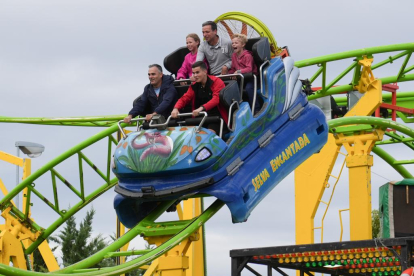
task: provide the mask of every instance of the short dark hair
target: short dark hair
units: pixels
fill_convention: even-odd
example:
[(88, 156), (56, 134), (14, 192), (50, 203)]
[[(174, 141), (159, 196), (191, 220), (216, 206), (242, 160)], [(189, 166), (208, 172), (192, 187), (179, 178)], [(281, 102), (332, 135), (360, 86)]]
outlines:
[(200, 67), (201, 69), (206, 70), (207, 70), (207, 68), (206, 64), (202, 61), (196, 61), (192, 66), (192, 68)]
[(203, 23), (202, 26), (203, 27), (209, 25), (211, 26), (212, 31), (218, 30), (217, 29), (217, 24), (213, 21), (207, 21)]
[(156, 64), (151, 64), (151, 66), (150, 64), (148, 68), (156, 67), (159, 71), (161, 73), (163, 73), (162, 67), (160, 65)]

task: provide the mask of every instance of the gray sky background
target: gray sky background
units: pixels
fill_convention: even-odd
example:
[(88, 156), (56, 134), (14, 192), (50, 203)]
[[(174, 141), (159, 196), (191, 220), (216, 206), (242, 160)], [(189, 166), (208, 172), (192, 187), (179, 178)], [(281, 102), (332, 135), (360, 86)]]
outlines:
[[(4, 1), (0, 1), (0, 116), (21, 117), (57, 117), (126, 114), (131, 108), (132, 100), (140, 94), (147, 83), (147, 66), (152, 63), (162, 64), (164, 57), (177, 48), (185, 45), (185, 36), (192, 31), (201, 35), (201, 24), (207, 20), (213, 20), (225, 12), (239, 10), (253, 15), (263, 21), (272, 32), (279, 46), (288, 46), (294, 59), (298, 60), (367, 47), (413, 42), (414, 33), (411, 22), (414, 5), (413, 1), (311, 1), (217, 1), (199, 2), (177, 1), (110, 1), (106, 0), (66, 1)], [(293, 175), (289, 175), (256, 209), (246, 223), (232, 225), (228, 208), (223, 208), (207, 225), (207, 243), (208, 275), (230, 275), (229, 249), (294, 244), (294, 190)], [(35, 126), (25, 125), (2, 124), (0, 128), (0, 150), (15, 154), (14, 142), (20, 140), (41, 143), (46, 146), (46, 152), (40, 157), (32, 161), (34, 170), (83, 140), (103, 129), (95, 128)], [(334, 197), (334, 202), (325, 221), (325, 241), (336, 241), (339, 237), (339, 224), (338, 209), (348, 208), (347, 170), (345, 170)], [(97, 211), (94, 231), (108, 235), (115, 231), (115, 215), (112, 204), (114, 194), (111, 190), (92, 204)], [(376, 157), (372, 178), (372, 207), (378, 208), (378, 187), (388, 180), (401, 180), (400, 176)], [(0, 176), (8, 188), (14, 187), (15, 170), (13, 166), (2, 163), (0, 167)], [(35, 203), (33, 214), (37, 222), (42, 225), (50, 223), (48, 210)], [(77, 176), (73, 172), (77, 165), (75, 159), (59, 169), (64, 176), (76, 183)], [(98, 147), (87, 150), (95, 164), (103, 164), (105, 156)], [(396, 75), (398, 62), (394, 67), (390, 66), (374, 72), (377, 77)], [(412, 159), (412, 152), (402, 151), (400, 147), (388, 146), (392, 153), (404, 159)], [(330, 67), (328, 75), (342, 71), (346, 65), (339, 63)], [(414, 91), (411, 83), (400, 84), (400, 91)], [(99, 179), (88, 176), (91, 187), (103, 184)], [(301, 79), (312, 75), (310, 70), (302, 70)], [(349, 239), (349, 230), (345, 228), (344, 239)], [(137, 241), (135, 247), (143, 246), (143, 242)], [(82, 218), (86, 211), (82, 211), (77, 217)], [(347, 224), (348, 217), (346, 213), (343, 220)], [(320, 210), (316, 224), (322, 215)], [(50, 194), (50, 190), (46, 189), (44, 194)], [(50, 181), (48, 175), (43, 182)], [(350, 83), (347, 78), (342, 84)]]

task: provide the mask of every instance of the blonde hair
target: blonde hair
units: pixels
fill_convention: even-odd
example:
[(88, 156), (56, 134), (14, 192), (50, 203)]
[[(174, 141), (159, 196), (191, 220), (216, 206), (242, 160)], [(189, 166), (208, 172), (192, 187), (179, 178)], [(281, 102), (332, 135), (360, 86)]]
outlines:
[(235, 33), (237, 34), (233, 34), (232, 39), (237, 38), (239, 38), (242, 43), (245, 44), (246, 44), (248, 40), (246, 35), (242, 34), (241, 34)]
[(191, 33), (187, 35), (186, 38), (190, 37), (194, 39), (195, 42), (199, 42), (197, 43), (200, 44), (200, 40), (199, 36), (195, 33)]

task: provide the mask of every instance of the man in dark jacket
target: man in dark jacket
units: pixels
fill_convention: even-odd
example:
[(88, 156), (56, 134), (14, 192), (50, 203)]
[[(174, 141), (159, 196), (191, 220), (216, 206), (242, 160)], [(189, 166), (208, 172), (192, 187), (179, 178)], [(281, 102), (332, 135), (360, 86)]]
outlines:
[[(148, 75), (151, 84), (146, 85), (143, 93), (138, 100), (134, 101), (133, 106), (127, 117), (124, 118), (124, 122), (129, 123), (131, 119), (139, 115), (146, 116), (146, 120), (150, 121), (153, 115), (158, 114), (162, 115), (166, 118), (170, 115), (175, 103), (177, 100), (177, 92), (173, 84), (174, 80), (171, 76), (163, 75), (161, 66), (157, 64), (153, 64), (149, 66)], [(150, 112), (149, 114), (145, 114), (146, 110)]]

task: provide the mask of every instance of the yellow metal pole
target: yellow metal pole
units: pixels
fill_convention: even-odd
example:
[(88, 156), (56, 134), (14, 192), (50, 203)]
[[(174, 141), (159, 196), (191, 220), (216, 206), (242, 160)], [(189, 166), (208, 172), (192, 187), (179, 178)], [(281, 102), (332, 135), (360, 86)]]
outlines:
[[(204, 276), (204, 247), (202, 235), (202, 227), (200, 227), (197, 232), (198, 236), (200, 237), (197, 241), (193, 241), (189, 247), (186, 254), (189, 258), (189, 268), (187, 272), (186, 276)], [(198, 216), (202, 213), (202, 209), (201, 198), (194, 198), (183, 201), (183, 219), (186, 220), (191, 219)]]
[[(1, 232), (4, 233), (11, 232), (11, 235), (6, 234), (0, 235), (0, 242), (2, 247), (3, 247), (0, 253), (0, 258), (2, 263), (9, 265), (10, 257), (12, 260), (14, 265), (20, 267), (18, 268), (26, 269), (26, 263), (24, 259), (23, 250), (21, 246), (21, 242), (26, 249), (33, 241), (37, 239), (37, 235), (29, 235), (30, 231), (22, 225), (20, 221), (9, 215), (8, 211), (1, 214), (7, 222), (3, 225), (1, 225), (1, 230), (10, 230)], [(22, 158), (0, 151), (0, 159), (6, 162), (23, 168), (23, 173), (22, 180), (26, 179), (31, 173), (31, 158)], [(46, 240), (38, 248), (44, 260), (49, 271), (54, 271), (59, 269), (59, 266)], [(25, 209), (27, 198), (27, 187), (23, 191), (22, 210), (25, 211)], [(4, 195), (9, 193), (0, 178), (0, 188)], [(31, 217), (30, 205), (28, 211), (29, 212), (28, 217)], [(33, 263), (33, 253), (30, 257), (32, 265)], [(14, 244), (17, 246), (7, 246)]]
[(305, 162), (300, 165), (295, 171), (295, 206), (296, 240), (296, 244), (305, 244), (314, 243), (314, 218), (324, 192), (327, 181), (337, 158), (340, 147), (335, 142), (333, 135), (329, 134), (327, 143), (320, 152), (312, 156)]
[[(325, 189), (325, 185), (328, 180), (338, 155), (341, 146), (336, 144), (334, 137), (330, 133), (327, 143), (320, 153), (315, 154), (308, 159), (295, 170), (295, 215), (296, 231), (296, 244), (303, 244), (314, 243), (314, 218)], [(358, 84), (355, 88), (364, 95), (345, 116), (369, 116), (382, 104), (382, 85), (381, 81), (374, 78), (371, 68), (372, 59), (365, 57), (358, 63), (363, 67), (360, 80)]]
[(372, 239), (371, 213), (372, 209), (371, 202), (371, 168), (373, 165), (373, 157), (370, 153), (377, 140), (382, 140), (384, 134), (384, 130), (376, 130), (372, 133), (365, 133), (355, 134), (352, 136), (346, 136), (343, 134), (337, 134), (337, 144), (343, 144), (349, 155), (346, 158), (346, 163), (349, 170), (349, 199), (350, 221), (350, 239), (355, 240)]

